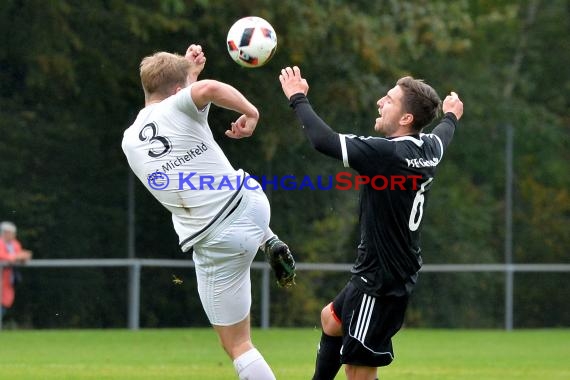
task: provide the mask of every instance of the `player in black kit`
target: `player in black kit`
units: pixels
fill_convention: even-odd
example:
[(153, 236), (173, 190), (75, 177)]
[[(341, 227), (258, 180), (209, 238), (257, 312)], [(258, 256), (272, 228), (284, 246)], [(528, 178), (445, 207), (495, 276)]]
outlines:
[[(394, 358), (391, 339), (402, 326), (409, 297), (416, 282), (418, 272), (422, 264), (420, 245), (420, 230), (427, 197), (434, 178), (437, 166), (453, 136), (458, 120), (463, 115), (463, 103), (453, 91), (442, 103), (444, 116), (431, 133), (425, 134), (421, 131), (436, 118), (441, 102), (435, 90), (421, 80), (404, 77), (377, 102), (379, 114), (373, 129), (386, 137), (360, 137), (335, 133), (314, 111), (306, 96), (309, 87), (306, 80), (302, 78), (299, 67), (284, 68), (279, 77), (283, 90), (300, 121), (309, 140), (315, 149), (324, 154), (343, 161), (344, 165), (352, 168), (369, 181), (360, 191), (360, 226), (361, 238), (356, 261), (351, 271), (352, 275), (347, 285), (321, 313), (322, 335), (316, 361), (314, 380), (333, 380), (343, 363), (348, 379), (377, 379), (377, 367), (389, 365)], [(380, 178), (384, 178), (391, 184), (382, 189), (384, 182), (374, 182)]]

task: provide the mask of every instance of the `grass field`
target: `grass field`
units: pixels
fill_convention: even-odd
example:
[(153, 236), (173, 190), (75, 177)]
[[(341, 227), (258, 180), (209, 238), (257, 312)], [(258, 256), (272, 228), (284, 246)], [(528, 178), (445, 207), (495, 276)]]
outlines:
[[(178, 329), (174, 330), (143, 330), (135, 332), (123, 330), (0, 331), (0, 379), (12, 380), (113, 379), (236, 379), (232, 365), (218, 345), (216, 337), (211, 329)], [(570, 330), (532, 330), (509, 332), (496, 331), (420, 330), (408, 329), (399, 333), (395, 340), (396, 359), (392, 365), (380, 370), (380, 380), (419, 379), (447, 380), (470, 379), (484, 380), (537, 379), (543, 380), (570, 379)], [(273, 368), (279, 380), (311, 379), (315, 349), (321, 332), (310, 329), (271, 329), (267, 330), (254, 330), (254, 340)], [(337, 379), (345, 379), (342, 369)]]

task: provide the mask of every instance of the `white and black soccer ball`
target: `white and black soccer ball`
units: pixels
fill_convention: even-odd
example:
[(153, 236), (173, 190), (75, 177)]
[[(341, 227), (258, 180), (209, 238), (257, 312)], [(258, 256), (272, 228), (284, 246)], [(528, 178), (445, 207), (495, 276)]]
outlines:
[(262, 66), (269, 61), (274, 54), (277, 46), (277, 37), (274, 29), (271, 24), (262, 18), (254, 16), (249, 16), (238, 20), (233, 24), (228, 33), (227, 40), (227, 49), (232, 59), (241, 66), (249, 68), (254, 68)]

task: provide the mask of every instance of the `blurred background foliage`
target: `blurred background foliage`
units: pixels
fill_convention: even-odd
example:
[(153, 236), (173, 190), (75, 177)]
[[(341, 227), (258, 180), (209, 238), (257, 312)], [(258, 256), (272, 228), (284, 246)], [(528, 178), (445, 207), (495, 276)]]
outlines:
[[(222, 134), (236, 114), (213, 106), (209, 125), (233, 164), (257, 175), (327, 176), (343, 169), (341, 164), (311, 150), (281, 91), (277, 77), (282, 66), (299, 65), (311, 86), (309, 97), (315, 109), (336, 131), (369, 136), (377, 113), (376, 101), (403, 75), (413, 75), (433, 85), (442, 97), (454, 89), (465, 103), (465, 116), (440, 168), (425, 219), (423, 238), (424, 263), (495, 263), (503, 261), (505, 190), (505, 126), (510, 123), (515, 130), (514, 261), (520, 263), (568, 263), (570, 243), (569, 148), (570, 106), (570, 2), (566, 0), (538, 1), (438, 0), (322, 1), (104, 0), (3, 0), (0, 4), (0, 162), (0, 219), (16, 222), (23, 245), (34, 251), (34, 258), (121, 258), (127, 255), (127, 185), (129, 169), (120, 147), (123, 130), (131, 123), (144, 102), (137, 71), (141, 58), (160, 50), (183, 53), (190, 43), (202, 44), (208, 59), (202, 77), (226, 81), (241, 90), (261, 111), (261, 120), (254, 137), (234, 142)], [(9, 316), (17, 325), (31, 327), (122, 327), (126, 319), (126, 271), (121, 269), (25, 269), (15, 305)], [(356, 191), (287, 191), (269, 188), (273, 229), (291, 246), (300, 262), (353, 262), (358, 239)], [(504, 277), (497, 273), (446, 274), (426, 273), (422, 275), (408, 314), (408, 325), (443, 327), (501, 327)], [(205, 325), (191, 270), (176, 272), (185, 286), (172, 286), (172, 270), (143, 269), (142, 327)], [(569, 286), (563, 275), (535, 273), (515, 275), (515, 327), (570, 326)], [(291, 292), (272, 288), (272, 325), (311, 326), (319, 324), (320, 310), (348, 280), (348, 273), (303, 272)], [(225, 44), (226, 31), (236, 19), (255, 14), (270, 21), (278, 33), (278, 52), (266, 66), (255, 70), (239, 68), (228, 56)], [(136, 187), (136, 257), (191, 259), (180, 252), (168, 213), (137, 182)], [(254, 273), (253, 320), (257, 324), (259, 275)]]

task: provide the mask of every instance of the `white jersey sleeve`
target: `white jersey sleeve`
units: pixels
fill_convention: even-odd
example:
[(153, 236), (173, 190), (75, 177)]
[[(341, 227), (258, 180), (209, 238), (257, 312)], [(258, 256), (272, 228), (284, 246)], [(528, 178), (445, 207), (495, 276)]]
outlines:
[(191, 94), (192, 85), (180, 91), (186, 93), (181, 96), (175, 96), (173, 97), (175, 105), (180, 111), (185, 113), (192, 118), (198, 120), (202, 118), (207, 119), (210, 107), (210, 103), (200, 110), (198, 109), (193, 100)]

